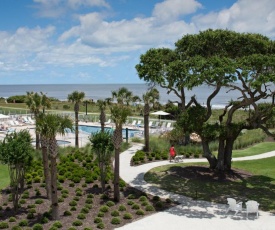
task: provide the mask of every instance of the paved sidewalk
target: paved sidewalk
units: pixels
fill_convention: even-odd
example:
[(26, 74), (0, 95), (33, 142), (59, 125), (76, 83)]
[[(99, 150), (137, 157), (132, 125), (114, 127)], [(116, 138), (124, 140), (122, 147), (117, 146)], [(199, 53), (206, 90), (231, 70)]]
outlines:
[[(167, 161), (155, 162), (133, 167), (130, 166), (130, 160), (137, 150), (142, 148), (142, 145), (135, 145), (121, 154), (120, 159), (120, 174), (121, 178), (134, 187), (153, 195), (157, 195), (163, 198), (169, 198), (173, 200), (178, 201), (180, 205), (144, 218), (133, 223), (124, 226), (116, 229), (123, 230), (168, 230), (188, 229), (197, 230), (203, 229), (216, 230), (275, 230), (275, 216), (271, 213), (260, 211), (258, 220), (254, 214), (250, 214), (247, 220), (245, 211), (234, 216), (232, 212), (225, 214), (226, 208), (226, 204), (219, 204), (196, 200), (180, 195), (172, 193), (169, 193), (150, 184), (146, 183), (144, 180), (144, 174), (152, 168), (163, 165), (172, 164)], [(233, 161), (260, 159), (262, 158), (275, 156), (275, 151), (263, 154), (249, 157), (234, 158)], [(206, 162), (206, 159), (185, 159), (184, 162)]]

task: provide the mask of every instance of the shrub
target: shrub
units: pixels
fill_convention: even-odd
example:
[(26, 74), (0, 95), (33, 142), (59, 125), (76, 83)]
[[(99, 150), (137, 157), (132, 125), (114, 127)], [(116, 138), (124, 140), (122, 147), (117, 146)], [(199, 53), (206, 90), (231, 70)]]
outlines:
[(139, 199), (139, 201), (143, 201), (141, 202), (146, 201), (148, 200), (146, 196), (141, 196)]
[(82, 226), (83, 222), (82, 224), (82, 221), (78, 220), (75, 221), (71, 224), (74, 226)]
[(87, 198), (85, 202), (87, 204), (92, 204), (93, 203), (93, 199), (91, 198)]
[(134, 194), (129, 194), (127, 198), (130, 199), (136, 199), (136, 195)]
[(19, 226), (28, 226), (28, 220), (22, 220), (19, 222)]
[(144, 215), (144, 211), (140, 209), (136, 211), (136, 214), (139, 215)]
[(136, 210), (140, 209), (140, 206), (137, 204), (133, 204), (131, 208)]
[(54, 222), (55, 223), (51, 226), (58, 228), (62, 228), (62, 223), (58, 221)]
[(127, 208), (123, 205), (120, 205), (118, 209), (120, 211), (125, 211), (126, 209)]
[(147, 205), (145, 209), (147, 211), (155, 211), (155, 208), (151, 205)]
[(71, 227), (67, 230), (78, 230), (76, 228), (72, 227)]
[(93, 194), (89, 194), (88, 193), (87, 198), (93, 198), (95, 196)]
[(131, 214), (129, 213), (125, 213), (123, 217), (125, 219), (132, 219), (133, 218)]
[(75, 206), (71, 207), (70, 211), (76, 211), (77, 210)]
[(9, 228), (9, 226), (7, 222), (0, 222), (0, 229), (5, 229)]
[(114, 217), (113, 219), (112, 217), (111, 224), (112, 224), (116, 225), (121, 223), (121, 222), (120, 218), (116, 217)]
[(77, 202), (74, 200), (70, 202), (69, 205), (72, 206), (77, 206)]
[(27, 219), (33, 219), (34, 218), (34, 214), (32, 213), (28, 213), (27, 215)]
[(92, 205), (90, 204), (85, 204), (85, 206), (84, 207), (88, 209), (91, 209), (92, 207)]
[(42, 217), (41, 221), (40, 222), (41, 224), (45, 224), (49, 222), (49, 219), (46, 217)]
[(172, 200), (168, 198), (164, 201), (167, 201), (165, 202), (169, 204), (172, 203)]
[(86, 219), (86, 218), (85, 214), (81, 213), (77, 215), (77, 218), (82, 220), (85, 219)]
[(73, 198), (74, 201), (79, 201), (80, 199), (80, 198), (76, 196), (76, 197)]
[(155, 206), (158, 208), (163, 208), (163, 206), (164, 206), (162, 201), (157, 201), (159, 202), (156, 202)]
[(109, 198), (107, 194), (102, 194), (100, 198), (104, 200), (108, 199)]
[(32, 213), (36, 213), (36, 210), (33, 208), (32, 208), (27, 212)]
[(109, 207), (111, 207), (115, 205), (116, 204), (112, 201), (108, 201), (107, 203), (106, 201), (106, 205)]
[(34, 204), (30, 204), (26, 207), (29, 208), (35, 208), (37, 206)]
[(69, 191), (65, 189), (64, 188), (61, 192), (61, 194), (69, 194)]
[(120, 215), (118, 211), (116, 210), (115, 210), (111, 212), (111, 215), (115, 217), (119, 216)]
[(106, 228), (104, 227), (106, 226), (102, 223), (98, 223), (97, 226), (97, 228), (102, 229)]
[(37, 199), (36, 201), (35, 199), (35, 204), (42, 204), (44, 201), (41, 199)]
[(35, 225), (34, 223), (33, 230), (43, 230), (43, 226), (40, 224), (36, 223)]
[(18, 202), (21, 204), (25, 204), (26, 202), (26, 200), (24, 199), (22, 199)]
[(64, 198), (63, 197), (59, 197), (58, 200), (59, 204), (60, 203), (64, 202)]
[(101, 223), (102, 222), (102, 218), (98, 217), (97, 216), (94, 220), (94, 223)]
[(88, 212), (89, 214), (89, 208), (84, 207), (84, 208), (81, 209), (81, 213), (87, 214)]
[(58, 230), (58, 228), (53, 226), (52, 226), (48, 229), (51, 230)]
[(24, 229), (17, 225), (15, 226), (14, 226), (10, 229), (13, 230), (20, 230)]
[(14, 217), (10, 217), (9, 220), (9, 222), (16, 222), (16, 218)]
[(130, 201), (127, 202), (128, 205), (132, 205), (136, 203), (135, 202), (130, 200)]
[(97, 216), (100, 217), (104, 217), (104, 213), (103, 212), (99, 212)]
[(160, 197), (158, 196), (154, 196), (153, 199), (155, 201), (159, 201), (160, 199)]
[(104, 205), (102, 206), (101, 206), (100, 210), (99, 208), (100, 211), (105, 213), (109, 211), (109, 207), (105, 205)]
[(67, 210), (66, 212), (65, 210), (63, 215), (66, 216), (71, 216), (73, 214), (71, 212)]

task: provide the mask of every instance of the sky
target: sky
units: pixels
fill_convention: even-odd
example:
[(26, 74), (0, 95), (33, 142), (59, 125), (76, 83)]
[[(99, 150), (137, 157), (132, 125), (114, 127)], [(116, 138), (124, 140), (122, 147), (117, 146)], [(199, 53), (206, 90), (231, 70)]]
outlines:
[(275, 40), (275, 0), (140, 0), (0, 0), (0, 84), (4, 85), (23, 84), (85, 84), (144, 83), (139, 78), (135, 68), (140, 60), (140, 55), (152, 48), (168, 47), (174, 49), (174, 43), (186, 34), (195, 34), (207, 29), (227, 29), (239, 32), (259, 33)]

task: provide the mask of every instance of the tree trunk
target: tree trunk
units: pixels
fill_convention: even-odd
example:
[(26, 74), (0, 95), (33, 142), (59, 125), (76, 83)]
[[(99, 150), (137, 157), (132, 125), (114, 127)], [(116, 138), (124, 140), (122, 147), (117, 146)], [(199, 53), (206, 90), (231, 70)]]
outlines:
[(40, 149), (40, 136), (38, 131), (35, 131), (36, 137), (36, 148), (37, 150)]
[(217, 164), (216, 169), (220, 171), (224, 171), (224, 167), (225, 151), (225, 140), (222, 138), (219, 139), (218, 155), (218, 160)]
[(78, 148), (79, 146), (79, 134), (78, 119), (78, 111), (75, 111), (75, 147)]
[(51, 186), (50, 171), (49, 164), (48, 153), (47, 144), (45, 138), (41, 136), (41, 142), (42, 152), (43, 166), (45, 182), (46, 188), (47, 197), (50, 201), (51, 197)]
[(227, 170), (231, 170), (232, 162), (232, 155), (234, 140), (236, 139), (229, 138), (231, 139), (227, 139), (225, 149), (225, 163), (224, 161), (225, 169)]
[(104, 132), (105, 126), (106, 116), (104, 111), (101, 111), (100, 116), (101, 130), (101, 132)]
[(54, 140), (51, 140), (50, 147), (49, 149), (51, 154), (50, 153), (51, 163), (51, 202), (52, 216), (53, 220), (58, 220), (59, 218), (59, 206), (58, 202), (57, 185), (57, 164), (56, 160), (57, 154), (57, 146), (55, 138)]
[(212, 154), (210, 150), (208, 141), (204, 140), (203, 139), (202, 137), (202, 144), (204, 155), (204, 156), (208, 161), (210, 165), (211, 170), (212, 169), (216, 169), (215, 168), (217, 164), (217, 160), (216, 157)]
[(149, 152), (150, 151), (149, 144), (149, 105), (147, 104), (145, 104), (144, 109), (144, 133), (145, 145), (144, 150), (145, 152)]
[(115, 149), (115, 156), (114, 173), (114, 201), (119, 202), (120, 200), (119, 182), (120, 176), (120, 169), (119, 171), (120, 163), (120, 148), (122, 141), (122, 127), (116, 127), (113, 137), (113, 142)]

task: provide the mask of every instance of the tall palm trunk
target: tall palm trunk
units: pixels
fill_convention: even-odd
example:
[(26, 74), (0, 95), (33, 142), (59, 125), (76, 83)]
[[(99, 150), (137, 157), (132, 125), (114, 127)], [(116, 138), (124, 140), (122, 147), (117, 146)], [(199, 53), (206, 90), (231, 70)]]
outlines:
[(113, 138), (113, 142), (115, 149), (115, 156), (114, 173), (114, 200), (117, 202), (121, 201), (120, 200), (119, 183), (119, 177), (120, 173), (119, 169), (120, 165), (120, 148), (122, 141), (122, 126), (117, 126), (114, 132)]
[(75, 105), (75, 147), (78, 148), (79, 146), (79, 134), (78, 119), (79, 109), (79, 105), (77, 102)]
[(149, 114), (150, 108), (148, 103), (146, 103), (144, 107), (144, 132), (145, 146), (144, 150), (145, 152), (149, 152)]
[(104, 110), (101, 110), (100, 117), (101, 128), (101, 132), (104, 132), (106, 117)]
[(51, 202), (52, 216), (53, 220), (58, 220), (59, 218), (59, 208), (57, 190), (57, 164), (56, 160), (57, 156), (57, 146), (56, 139), (54, 138), (50, 138), (49, 141), (49, 147), (51, 163)]
[(46, 187), (47, 198), (50, 199), (51, 199), (51, 182), (50, 171), (49, 164), (48, 153), (47, 144), (47, 140), (42, 134), (41, 136), (41, 143), (42, 151), (43, 165), (44, 175)]

